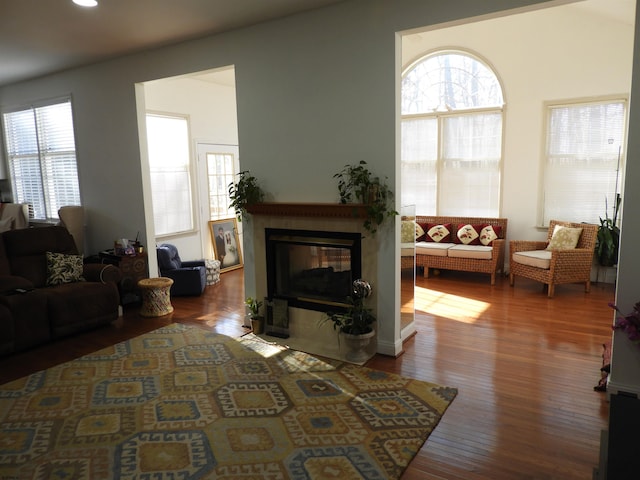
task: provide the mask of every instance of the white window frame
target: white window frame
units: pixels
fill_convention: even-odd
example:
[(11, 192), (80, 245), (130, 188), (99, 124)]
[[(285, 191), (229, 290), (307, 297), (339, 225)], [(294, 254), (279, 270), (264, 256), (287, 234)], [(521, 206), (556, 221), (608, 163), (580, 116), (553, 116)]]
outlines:
[[(147, 111), (145, 116), (147, 135), (149, 167), (154, 218), (155, 237), (157, 238), (195, 231), (195, 196), (192, 182), (194, 165), (192, 152), (189, 116), (173, 113)], [(175, 126), (162, 134), (156, 135), (154, 129), (149, 122), (155, 120), (183, 123)], [(180, 138), (171, 138), (170, 134), (176, 132)]]
[[(237, 181), (236, 177), (238, 160), (237, 156), (231, 151), (221, 151), (204, 153), (204, 156), (208, 182), (208, 204), (209, 220), (216, 220), (229, 218), (235, 216), (235, 210), (230, 207), (231, 201), (229, 194), (229, 184)], [(215, 170), (212, 170), (210, 160), (215, 164)], [(218, 205), (217, 209), (214, 204)]]
[[(502, 85), (494, 69), (485, 61), (478, 56), (467, 51), (455, 50), (439, 50), (426, 55), (411, 64), (404, 72), (403, 79), (419, 64), (434, 57), (450, 54), (465, 56), (481, 65), (494, 76), (494, 86), (501, 101), (501, 105), (483, 106), (476, 106), (452, 109), (449, 105), (423, 105), (412, 103), (410, 112), (403, 112), (401, 119), (403, 133), (401, 163), (402, 181), (402, 196), (401, 200), (403, 204), (415, 204), (420, 214), (493, 217), (500, 215), (502, 196), (502, 175), (504, 152), (505, 105)], [(468, 119), (475, 117), (500, 115), (499, 136), (494, 148), (499, 150), (495, 158), (481, 158), (467, 155), (476, 148), (476, 139), (472, 136), (456, 147), (457, 158), (445, 158), (446, 138), (447, 133), (445, 125), (456, 117)], [(409, 147), (404, 129), (412, 123), (421, 121), (430, 122), (435, 131), (423, 137), (415, 137), (416, 150), (412, 151)], [(457, 171), (446, 166), (463, 165), (467, 162), (471, 170), (462, 167)], [(425, 86), (418, 82), (409, 84), (418, 91)], [(478, 188), (483, 186), (488, 190), (489, 195), (478, 193)], [(477, 167), (484, 162), (488, 168), (484, 170)], [(407, 186), (410, 182), (414, 184), (411, 189)], [(408, 192), (418, 190), (420, 194)], [(484, 175), (474, 174), (474, 170)]]
[[(544, 105), (544, 128), (545, 136), (540, 185), (541, 190), (538, 223), (540, 227), (547, 228), (550, 219), (600, 224), (599, 219), (608, 216), (612, 218), (617, 195), (622, 192), (626, 141), (626, 128), (628, 113), (628, 99), (623, 95), (584, 99), (577, 99), (558, 102), (549, 102)], [(571, 137), (562, 141), (562, 147), (552, 147), (552, 113), (584, 108), (597, 107), (606, 105), (620, 105), (623, 109), (619, 124), (614, 128), (610, 122), (605, 122), (607, 126), (601, 126), (602, 136), (594, 135), (593, 130), (599, 131), (595, 125), (587, 136), (586, 130), (575, 130)], [(583, 131), (583, 138), (592, 138), (592, 142), (575, 141)], [(573, 146), (569, 146), (571, 139), (575, 142)], [(572, 121), (570, 125), (577, 125), (577, 121)]]
[[(4, 110), (2, 117), (4, 143), (11, 180), (13, 199), (15, 203), (28, 203), (30, 216), (34, 220), (53, 222), (59, 220), (58, 210), (64, 206), (80, 206), (81, 202), (77, 163), (72, 101), (70, 96), (31, 103), (33, 104)], [(33, 129), (28, 136), (20, 135), (20, 127)]]

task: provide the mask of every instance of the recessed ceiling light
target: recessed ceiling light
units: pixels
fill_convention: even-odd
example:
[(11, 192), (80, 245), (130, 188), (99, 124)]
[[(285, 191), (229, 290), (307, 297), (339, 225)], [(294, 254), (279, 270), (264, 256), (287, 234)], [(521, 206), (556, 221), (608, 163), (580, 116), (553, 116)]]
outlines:
[(80, 6), (87, 7), (96, 7), (98, 4), (97, 0), (72, 0), (73, 2), (74, 3)]

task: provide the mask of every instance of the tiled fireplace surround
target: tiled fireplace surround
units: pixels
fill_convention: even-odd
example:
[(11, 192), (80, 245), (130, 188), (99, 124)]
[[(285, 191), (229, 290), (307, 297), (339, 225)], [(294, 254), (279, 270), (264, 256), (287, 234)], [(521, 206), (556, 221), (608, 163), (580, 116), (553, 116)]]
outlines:
[[(253, 245), (253, 258), (255, 273), (255, 286), (257, 299), (267, 297), (266, 254), (265, 228), (335, 232), (355, 232), (363, 235), (361, 247), (362, 253), (362, 277), (371, 283), (374, 290), (369, 306), (375, 311), (375, 299), (377, 279), (377, 254), (376, 241), (363, 228), (362, 208), (354, 205), (326, 204), (305, 204), (265, 203), (249, 207), (250, 218), (244, 221), (245, 235), (250, 234)], [(289, 338), (284, 340), (276, 337), (264, 336), (267, 340), (284, 344), (293, 348), (315, 354), (344, 360), (345, 350), (344, 342), (339, 342), (337, 333), (330, 322), (323, 322), (325, 315), (321, 312), (293, 307), (289, 307)], [(375, 341), (370, 347), (371, 356), (376, 352)]]

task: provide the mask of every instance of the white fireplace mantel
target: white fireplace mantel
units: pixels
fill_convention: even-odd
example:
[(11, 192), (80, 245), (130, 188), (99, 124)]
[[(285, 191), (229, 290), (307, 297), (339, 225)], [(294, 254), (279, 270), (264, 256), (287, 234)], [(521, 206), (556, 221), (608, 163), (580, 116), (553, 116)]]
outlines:
[[(265, 228), (276, 228), (324, 231), (357, 232), (363, 235), (362, 244), (362, 277), (368, 280), (374, 288), (374, 298), (376, 297), (377, 273), (377, 242), (370, 236), (365, 235), (362, 219), (366, 217), (365, 205), (359, 204), (289, 203), (261, 203), (246, 207), (251, 217), (250, 222), (252, 234), (253, 259), (255, 292), (250, 292), (258, 298), (265, 297), (267, 293)], [(330, 322), (323, 322), (324, 314), (320, 312), (289, 307), (289, 325), (290, 339), (282, 340), (275, 337), (267, 337), (272, 341), (314, 354), (345, 360), (345, 346), (337, 340), (337, 335)], [(376, 341), (371, 344), (371, 356), (376, 352)], [(372, 305), (375, 315), (378, 306)]]

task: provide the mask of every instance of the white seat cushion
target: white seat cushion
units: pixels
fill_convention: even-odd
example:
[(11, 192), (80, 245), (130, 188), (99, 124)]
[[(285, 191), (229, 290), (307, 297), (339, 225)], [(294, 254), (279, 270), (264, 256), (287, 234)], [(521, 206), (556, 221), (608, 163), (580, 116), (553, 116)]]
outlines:
[(547, 250), (538, 250), (534, 251), (516, 252), (513, 256), (513, 261), (518, 263), (543, 269), (549, 269), (552, 252)]
[(417, 255), (418, 254), (447, 257), (447, 249), (449, 249), (455, 245), (452, 243), (422, 242), (417, 242), (415, 247)]
[(415, 245), (412, 241), (411, 243), (402, 243), (401, 246), (401, 256), (414, 256), (415, 251), (414, 246)]
[(449, 257), (463, 258), (484, 259), (492, 259), (492, 254), (493, 248), (489, 246), (473, 245), (456, 245), (446, 251)]

